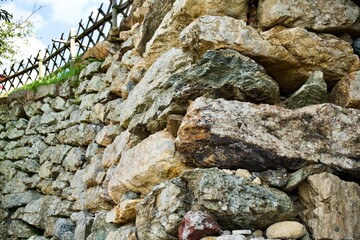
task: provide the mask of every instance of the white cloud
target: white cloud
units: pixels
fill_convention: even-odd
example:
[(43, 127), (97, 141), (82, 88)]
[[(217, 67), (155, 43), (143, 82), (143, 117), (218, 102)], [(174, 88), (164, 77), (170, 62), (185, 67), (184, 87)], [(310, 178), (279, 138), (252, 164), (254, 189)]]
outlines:
[(6, 4), (2, 5), (2, 7), (12, 14), (13, 14), (13, 20), (16, 21), (27, 20), (25, 19), (29, 18), (28, 20), (32, 23), (35, 31), (37, 31), (41, 29), (47, 25), (47, 23), (41, 15), (37, 12), (33, 13), (33, 11), (31, 10), (25, 9), (18, 5), (17, 5), (13, 2), (9, 2)]
[(86, 18), (90, 15), (91, 11), (97, 10), (97, 9), (104, 0), (64, 0), (60, 1), (48, 0), (44, 0), (41, 2), (51, 9), (51, 20), (75, 26), (82, 18)]

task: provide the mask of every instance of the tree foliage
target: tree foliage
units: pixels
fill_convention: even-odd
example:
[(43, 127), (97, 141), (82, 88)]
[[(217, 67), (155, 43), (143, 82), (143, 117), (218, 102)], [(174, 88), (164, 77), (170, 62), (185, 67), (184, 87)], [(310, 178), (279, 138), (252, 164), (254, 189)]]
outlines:
[[(32, 23), (29, 21), (31, 16), (33, 15), (35, 11), (29, 16), (25, 19), (21, 19), (16, 21), (13, 20), (13, 15), (4, 9), (0, 5), (0, 65), (2, 64), (2, 60), (7, 59), (12, 60), (14, 55), (18, 50), (18, 48), (15, 43), (17, 38), (24, 38), (31, 35), (33, 31)], [(1, 0), (2, 2), (7, 0)]]

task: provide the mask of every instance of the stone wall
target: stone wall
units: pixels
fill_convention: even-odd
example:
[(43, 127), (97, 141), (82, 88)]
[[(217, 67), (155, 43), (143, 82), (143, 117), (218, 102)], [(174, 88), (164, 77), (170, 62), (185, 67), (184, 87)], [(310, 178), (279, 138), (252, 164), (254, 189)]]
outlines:
[(213, 240), (250, 239), (360, 239), (360, 151), (360, 61), (351, 46), (355, 38), (360, 35), (360, 8), (353, 1), (288, 1), (148, 0), (135, 2), (131, 15), (123, 21), (120, 28), (112, 31), (110, 55), (103, 61), (90, 63), (77, 78), (68, 79), (64, 84), (40, 87), (36, 92), (19, 91), (0, 99), (0, 181), (1, 185), (0, 239), (120, 240), (195, 239)]

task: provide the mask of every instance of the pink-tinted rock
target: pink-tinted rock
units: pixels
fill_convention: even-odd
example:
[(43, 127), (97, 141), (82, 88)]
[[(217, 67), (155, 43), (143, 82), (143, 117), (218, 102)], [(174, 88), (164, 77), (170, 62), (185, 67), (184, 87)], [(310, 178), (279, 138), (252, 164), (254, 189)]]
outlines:
[(182, 221), (181, 225), (179, 229), (179, 234), (178, 236), (180, 240), (197, 240), (207, 236), (219, 235), (222, 231), (219, 225), (213, 217), (207, 213), (199, 211), (188, 211), (185, 215)]

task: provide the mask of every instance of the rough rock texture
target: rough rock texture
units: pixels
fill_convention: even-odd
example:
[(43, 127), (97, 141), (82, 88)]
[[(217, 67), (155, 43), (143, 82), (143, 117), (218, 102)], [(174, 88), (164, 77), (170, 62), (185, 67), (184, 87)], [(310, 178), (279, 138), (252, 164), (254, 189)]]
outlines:
[(186, 168), (181, 161), (182, 157), (175, 152), (175, 140), (169, 132), (163, 131), (152, 135), (134, 147), (124, 152), (119, 163), (116, 167), (109, 182), (108, 189), (109, 194), (114, 202), (120, 202), (121, 198), (128, 190), (139, 193), (144, 194), (150, 191), (152, 187), (163, 181), (177, 176), (185, 170)]
[[(208, 51), (199, 63), (188, 69), (170, 76), (166, 78), (166, 75), (162, 77), (151, 78), (146, 75), (140, 84), (136, 86), (126, 102), (125, 101), (122, 108), (126, 109), (120, 117), (120, 122), (125, 126), (128, 121), (128, 130), (138, 133), (146, 131), (155, 132), (164, 128), (167, 123), (167, 117), (171, 114), (184, 114), (189, 101), (203, 95), (210, 97), (222, 97), (242, 101), (274, 103), (279, 101), (279, 92), (277, 83), (268, 76), (263, 68), (250, 59), (233, 50)], [(136, 104), (142, 99), (146, 99), (147, 104)], [(142, 112), (138, 112), (137, 109), (142, 109)]]
[(91, 58), (94, 58), (100, 61), (104, 60), (109, 54), (110, 48), (110, 42), (106, 41), (105, 41), (97, 43), (97, 44), (93, 47), (86, 51), (81, 58), (84, 60)]
[[(127, 101), (124, 101), (118, 108), (122, 110), (118, 120), (122, 126), (129, 129), (133, 128), (140, 123), (145, 122), (150, 118), (152, 118), (158, 114), (157, 105), (151, 104), (159, 93), (158, 87), (171, 76), (175, 72), (188, 68), (191, 64), (193, 60), (193, 56), (189, 52), (185, 52), (180, 49), (172, 49), (157, 59), (157, 60), (146, 73), (141, 81), (133, 90), (129, 95)], [(142, 132), (145, 129), (141, 129)]]
[(127, 199), (121, 202), (113, 209), (107, 214), (106, 221), (118, 224), (122, 224), (130, 222), (136, 219), (136, 212), (135, 208), (136, 206), (140, 201), (140, 199)]
[(115, 231), (110, 232), (107, 236), (105, 240), (137, 240), (136, 233), (136, 227), (132, 224), (128, 225), (126, 225), (121, 227)]
[(185, 214), (183, 219), (179, 228), (179, 235), (178, 235), (180, 240), (196, 240), (208, 236), (213, 236), (221, 234), (221, 228), (218, 223), (214, 220), (212, 216), (206, 213), (199, 211), (190, 211)]
[(360, 230), (357, 226), (360, 221), (359, 217), (360, 215), (360, 187), (357, 183), (341, 181), (337, 176), (327, 173), (322, 173), (308, 177), (307, 181), (302, 184), (299, 188), (299, 195), (301, 203), (302, 203), (306, 209), (299, 213), (302, 220), (311, 232), (314, 239), (360, 239)]
[(356, 71), (349, 74), (349, 76), (346, 76), (336, 84), (329, 97), (329, 100), (334, 103), (344, 107), (360, 109), (360, 71)]
[(259, 28), (268, 29), (275, 26), (295, 27), (299, 27), (318, 32), (350, 32), (360, 34), (360, 12), (359, 7), (350, 0), (333, 0), (330, 5), (329, 2), (325, 0), (263, 0), (259, 2), (258, 10)]
[(181, 220), (187, 211), (191, 210), (209, 212), (221, 226), (224, 229), (253, 228), (264, 228), (278, 221), (286, 220), (290, 220), (293, 216), (292, 202), (288, 196), (278, 190), (267, 187), (259, 186), (248, 181), (234, 176), (228, 175), (217, 169), (196, 169), (185, 172), (181, 177), (159, 185), (153, 189), (138, 206), (136, 223), (139, 239), (177, 239), (177, 235)]
[(270, 105), (262, 105), (219, 99), (214, 100), (205, 98), (198, 98), (191, 105), (180, 127), (176, 141), (177, 148), (186, 158), (186, 162), (192, 165), (205, 167), (238, 168), (245, 168), (251, 170), (265, 170), (269, 168), (274, 169), (278, 168), (297, 169), (306, 164), (319, 162), (331, 166), (356, 178), (360, 170), (358, 161), (359, 157), (359, 111), (350, 109), (345, 109), (331, 104), (315, 105), (294, 111)]
[(209, 49), (228, 48), (234, 49), (247, 56), (253, 59), (264, 67), (270, 76), (280, 84), (280, 90), (284, 93), (292, 93), (302, 85), (316, 69), (324, 72), (324, 79), (328, 84), (333, 85), (344, 76), (348, 73), (360, 69), (360, 62), (358, 57), (354, 54), (350, 44), (332, 35), (326, 34), (316, 34), (300, 28), (290, 28), (276, 27), (266, 32), (259, 33), (253, 28), (241, 20), (237, 20), (229, 17), (204, 16), (197, 19), (184, 29), (180, 35), (181, 43), (186, 47), (191, 49), (201, 56)]
[[(195, 19), (203, 15), (228, 16), (238, 19), (246, 20), (247, 5), (247, 1), (243, 0), (227, 0), (223, 1), (207, 0), (176, 0), (173, 5), (171, 11), (167, 13), (151, 40), (147, 44), (146, 50), (144, 55), (145, 57), (145, 62), (147, 67), (151, 66), (159, 56), (168, 51), (172, 47), (179, 47), (180, 45), (178, 38), (180, 32)], [(165, 41), (168, 44), (164, 44)]]
[(298, 222), (294, 221), (286, 221), (282, 222), (279, 222), (274, 224), (270, 226), (266, 229), (266, 236), (271, 239), (297, 239), (302, 237), (306, 234), (306, 230), (305, 226)]
[(302, 107), (317, 104), (325, 103), (327, 100), (327, 86), (323, 78), (323, 74), (320, 70), (313, 73), (304, 85), (288, 98), (286, 102), (286, 106), (291, 109), (301, 108)]

